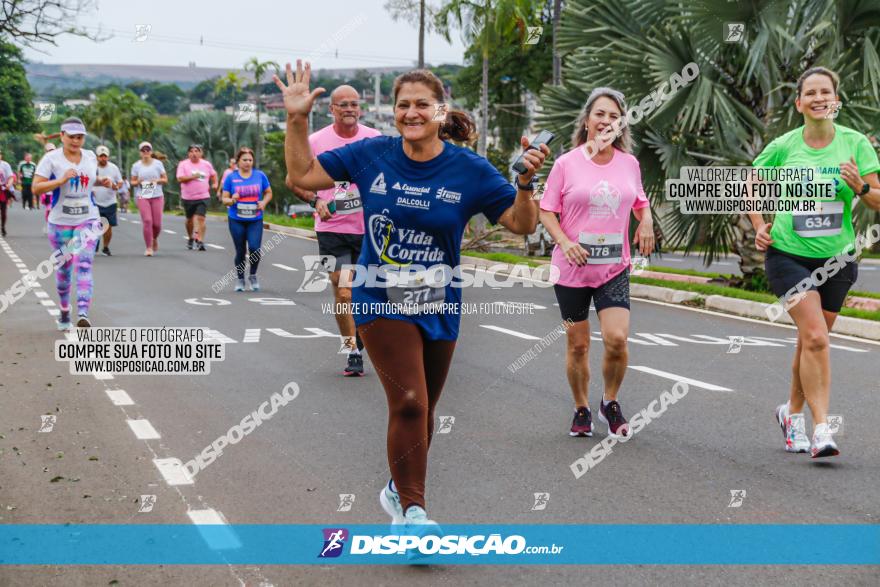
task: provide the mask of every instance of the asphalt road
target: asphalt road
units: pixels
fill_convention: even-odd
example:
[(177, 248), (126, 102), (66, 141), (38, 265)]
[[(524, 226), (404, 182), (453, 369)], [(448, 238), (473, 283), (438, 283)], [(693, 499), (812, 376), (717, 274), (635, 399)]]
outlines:
[[(303, 255), (316, 254), (315, 241), (287, 236), (264, 258), (260, 272), (263, 292), (212, 291), (211, 286), (232, 268), (232, 244), (222, 219), (210, 218), (206, 252), (186, 251), (182, 217), (167, 216), (157, 257), (144, 258), (137, 216), (129, 213), (114, 232), (113, 257), (97, 257), (92, 321), (95, 326), (195, 326), (211, 328), (227, 342), (227, 360), (213, 365), (209, 376), (117, 376), (111, 380), (69, 375), (67, 365), (54, 359), (53, 278), (40, 282), (44, 296), (32, 291), (0, 315), (0, 523), (183, 523), (217, 518), (233, 524), (286, 523), (354, 524), (388, 522), (375, 497), (388, 476), (385, 452), (386, 400), (368, 359), (364, 379), (343, 379), (334, 319), (322, 311), (330, 293), (296, 293), (303, 277)], [(843, 415), (842, 456), (819, 463), (785, 452), (772, 410), (787, 397), (794, 331), (790, 328), (650, 302), (633, 301), (629, 368), (620, 397), (626, 414), (635, 414), (680, 378), (690, 380), (689, 394), (583, 477), (576, 479), (568, 466), (605, 437), (604, 425), (590, 439), (568, 437), (572, 406), (564, 371), (564, 340), (555, 341), (513, 374), (507, 367), (561, 323), (552, 290), (521, 286), (465, 290), (464, 301), (514, 310), (503, 302), (532, 303), (532, 313), (484, 313), (464, 318), (454, 362), (436, 414), (455, 418), (450, 431), (435, 436), (429, 464), (427, 511), (441, 523), (669, 524), (686, 523), (876, 523), (880, 512), (880, 432), (872, 419), (878, 390), (876, 344), (834, 336), (832, 413)], [(855, 585), (877, 585), (877, 567), (655, 566), (286, 567), (287, 566), (168, 566), (0, 567), (0, 585), (392, 585), (541, 585), (596, 581), (627, 585), (743, 585), (830, 581)], [(201, 472), (192, 485), (172, 485), (157, 465), (172, 457), (187, 461), (290, 381), (300, 385), (300, 396)], [(0, 250), (0, 291), (48, 257), (50, 249), (40, 230), (42, 214), (13, 210), (6, 240), (20, 264)], [(597, 335), (591, 349), (591, 404), (595, 414), (601, 391), (601, 340)], [(125, 420), (147, 420), (159, 437), (143, 440)], [(547, 509), (533, 512), (535, 492), (549, 492)], [(351, 511), (338, 512), (340, 493), (356, 495)], [(156, 495), (152, 512), (138, 512), (140, 495)], [(728, 508), (732, 489), (747, 491), (741, 507)], [(37, 432), (46, 413), (57, 416), (51, 433)], [(739, 352), (731, 352), (729, 336), (748, 336)]]

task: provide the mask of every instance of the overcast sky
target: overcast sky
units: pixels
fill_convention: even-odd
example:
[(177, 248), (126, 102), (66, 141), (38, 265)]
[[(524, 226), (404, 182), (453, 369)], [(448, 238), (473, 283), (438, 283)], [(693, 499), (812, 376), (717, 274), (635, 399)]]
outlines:
[[(114, 38), (99, 43), (67, 35), (58, 38), (58, 48), (45, 44), (38, 47), (44, 52), (25, 49), (27, 59), (47, 63), (89, 63), (187, 66), (192, 60), (200, 67), (239, 67), (251, 56), (282, 62), (311, 54), (317, 68), (385, 66), (405, 66), (416, 62), (418, 49), (417, 28), (403, 21), (394, 22), (383, 7), (385, 0), (140, 0), (100, 0), (97, 9), (80, 15), (77, 24), (96, 29), (99, 25)], [(430, 64), (461, 63), (464, 49), (458, 31), (453, 31), (451, 45), (437, 34), (426, 36), (425, 59)], [(150, 25), (151, 29), (144, 42), (135, 42), (136, 25)]]

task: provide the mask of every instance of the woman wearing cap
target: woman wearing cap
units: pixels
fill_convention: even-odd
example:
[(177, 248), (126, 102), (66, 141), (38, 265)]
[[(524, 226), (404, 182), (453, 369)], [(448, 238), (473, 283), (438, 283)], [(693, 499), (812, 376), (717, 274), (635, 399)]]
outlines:
[(260, 287), (257, 277), (257, 271), (261, 257), (261, 244), (263, 229), (262, 215), (266, 206), (272, 198), (272, 192), (268, 178), (262, 171), (253, 168), (254, 162), (254, 153), (249, 147), (241, 147), (236, 156), (237, 169), (227, 176), (222, 188), (222, 201), (228, 208), (228, 224), (236, 252), (234, 260), (238, 281), (234, 291), (245, 291), (245, 256), (250, 260), (249, 283), (252, 291), (259, 291)]
[[(827, 421), (831, 381), (829, 334), (849, 292), (858, 275), (857, 257), (862, 245), (857, 242), (852, 219), (852, 209), (857, 201), (874, 210), (880, 209), (880, 161), (869, 140), (864, 134), (833, 122), (841, 103), (838, 94), (839, 79), (836, 73), (824, 67), (812, 67), (797, 79), (795, 105), (805, 124), (771, 141), (752, 163), (756, 167), (787, 167), (816, 169), (817, 179), (832, 180), (836, 189), (834, 201), (822, 201), (816, 213), (776, 213), (773, 222), (767, 223), (760, 213), (748, 214), (756, 232), (755, 247), (765, 252), (765, 273), (773, 294), (795, 304), (787, 309), (799, 332), (793, 362), (789, 401), (776, 407), (776, 419), (784, 434), (785, 450), (794, 453), (810, 453), (812, 458), (832, 457), (840, 454)], [(812, 415), (813, 433), (811, 438), (807, 436), (804, 409), (806, 403)], [(834, 260), (840, 260), (837, 271), (826, 270)], [(805, 292), (802, 283), (809, 287)]]
[(629, 280), (630, 251), (628, 243), (630, 212), (640, 221), (634, 240), (643, 255), (649, 255), (654, 246), (653, 222), (648, 201), (643, 190), (638, 160), (631, 153), (630, 129), (624, 125), (616, 138), (614, 128), (621, 125), (626, 114), (624, 95), (610, 88), (598, 88), (592, 91), (576, 123), (572, 139), (573, 149), (557, 159), (548, 177), (540, 204), (540, 219), (557, 244), (552, 253), (552, 264), (559, 269), (560, 277), (554, 288), (563, 320), (571, 324), (567, 329), (566, 370), (574, 401), (574, 417), (569, 434), (573, 436), (592, 436), (592, 418), (588, 403), (590, 326), (587, 315), (592, 301), (598, 315), (604, 348), (603, 366), (604, 392), (599, 408), (599, 419), (607, 424), (611, 437), (629, 437), (629, 427), (616, 398), (627, 367), (627, 342), (630, 315)]
[(373, 268), (393, 281), (355, 285), (352, 289), (352, 302), (368, 311), (355, 313), (354, 320), (384, 389), (388, 405), (387, 455), (392, 480), (381, 488), (379, 501), (394, 524), (433, 525), (425, 512), (425, 482), (436, 407), (448, 372), (459, 332), (461, 289), (425, 267), (459, 267), (463, 229), (472, 216), (481, 213), (519, 235), (535, 231), (538, 207), (533, 203), (533, 177), (550, 151), (545, 144), (524, 154), (526, 173), (517, 177), (517, 190), (486, 159), (449, 141), (472, 142), (475, 128), (473, 121), (463, 112), (448, 110), (440, 120), (445, 92), (441, 81), (428, 70), (414, 70), (396, 77), (393, 87), (395, 125), (401, 136), (368, 138), (313, 156), (308, 139), (308, 117), (315, 99), (324, 89), (309, 90), (310, 65), (297, 60), (295, 73), (286, 65), (287, 86), (274, 76), (288, 113), (285, 146), (288, 184), (313, 192), (334, 187), (336, 181), (356, 182), (364, 202), (365, 238), (358, 265)]
[[(92, 265), (96, 243), (101, 233), (101, 224), (98, 210), (91, 193), (95, 186), (109, 187), (112, 181), (106, 177), (97, 177), (97, 159), (94, 152), (81, 148), (87, 132), (80, 118), (68, 118), (61, 125), (62, 148), (47, 153), (38, 164), (33, 183), (33, 192), (38, 195), (51, 192), (51, 209), (48, 220), (48, 236), (56, 256), (63, 253), (67, 259), (56, 270), (56, 282), (60, 305), (59, 329), (66, 330), (71, 327), (70, 310), (70, 296), (72, 269), (76, 264), (77, 276), (76, 281), (78, 318), (77, 327), (90, 327), (88, 316), (93, 292)], [(73, 256), (65, 255), (69, 250)]]
[(131, 171), (131, 185), (135, 187), (135, 197), (141, 219), (143, 236), (146, 247), (145, 256), (152, 256), (158, 248), (158, 237), (161, 232), (162, 213), (164, 206), (163, 186), (168, 180), (162, 160), (166, 157), (158, 153), (154, 153), (149, 142), (143, 141), (139, 146), (141, 159), (133, 164)]

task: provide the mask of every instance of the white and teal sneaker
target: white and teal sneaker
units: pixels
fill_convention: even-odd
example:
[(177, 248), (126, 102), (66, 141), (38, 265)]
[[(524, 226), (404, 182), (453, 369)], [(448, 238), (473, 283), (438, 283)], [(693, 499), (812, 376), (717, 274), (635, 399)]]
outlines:
[(799, 413), (793, 414), (789, 412), (790, 408), (788, 402), (777, 407), (775, 412), (777, 421), (783, 432), (785, 440), (785, 451), (795, 453), (805, 453), (810, 451), (810, 440), (807, 436), (805, 430), (805, 418), (803, 413)]
[(406, 522), (400, 501), (399, 494), (391, 489), (391, 481), (388, 482), (380, 492), (379, 499), (381, 505), (383, 509), (392, 519), (392, 525), (402, 525)]
[[(404, 516), (405, 522), (405, 535), (422, 537), (429, 536), (443, 536), (443, 532), (440, 526), (435, 521), (428, 519), (426, 512), (421, 506), (413, 505), (408, 508)], [(432, 555), (423, 554), (417, 549), (411, 549), (407, 551), (407, 557), (410, 561), (428, 557)]]

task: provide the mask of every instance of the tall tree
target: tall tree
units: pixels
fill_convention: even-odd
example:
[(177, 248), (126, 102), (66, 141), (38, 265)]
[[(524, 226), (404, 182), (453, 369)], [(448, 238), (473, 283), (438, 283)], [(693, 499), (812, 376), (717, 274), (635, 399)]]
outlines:
[(32, 102), (32, 91), (27, 80), (20, 50), (15, 46), (0, 39), (0, 95), (0, 132), (28, 132), (37, 130)]
[(47, 42), (55, 45), (57, 37), (63, 34), (70, 34), (97, 40), (104, 40), (109, 37), (100, 33), (93, 33), (75, 24), (77, 17), (92, 11), (97, 5), (93, 0), (3, 0), (0, 4), (0, 38), (6, 37), (26, 46)]
[[(543, 123), (563, 137), (568, 135), (591, 87), (612, 86), (626, 94), (630, 104), (637, 104), (691, 61), (699, 64), (699, 76), (631, 129), (636, 139), (646, 187), (654, 205), (662, 204), (665, 178), (678, 177), (682, 166), (717, 165), (748, 165), (770, 140), (803, 123), (794, 106), (796, 78), (808, 67), (821, 64), (839, 72), (842, 81), (839, 91), (844, 104), (838, 122), (866, 133), (878, 128), (880, 92), (880, 14), (875, 3), (825, 0), (759, 0), (737, 3), (712, 0), (568, 0), (562, 15), (558, 41), (561, 50), (567, 53), (563, 67), (566, 86), (546, 86), (542, 95)], [(761, 281), (762, 255), (754, 248), (754, 233), (747, 218), (737, 215), (683, 215), (674, 207), (663, 218), (670, 242), (692, 250), (702, 239), (707, 246), (703, 255), (707, 262), (728, 249), (739, 255), (746, 284)], [(724, 43), (725, 23), (746, 23), (742, 43)], [(864, 223), (867, 211), (857, 206), (858, 222)]]
[(537, 2), (533, 0), (450, 0), (438, 12), (435, 18), (435, 24), (439, 32), (449, 41), (452, 27), (458, 28), (466, 44), (478, 46), (480, 52), (482, 69), (479, 130), (477, 152), (485, 157), (486, 151), (489, 119), (488, 108), (489, 78), (489, 56), (493, 46), (497, 46), (504, 34), (532, 20)]
[(262, 127), (260, 120), (260, 112), (262, 103), (261, 96), (262, 79), (270, 69), (273, 70), (280, 76), (280, 67), (275, 61), (266, 61), (262, 62), (256, 57), (252, 57), (244, 64), (244, 70), (252, 73), (254, 77), (256, 112), (257, 136), (257, 141), (255, 147), (255, 166), (258, 166), (261, 160)]
[(425, 35), (435, 30), (434, 21), (437, 9), (424, 0), (387, 0), (384, 7), (395, 21), (403, 20), (410, 24), (418, 26), (418, 57), (417, 66), (420, 70), (425, 67), (425, 58), (424, 53)]

